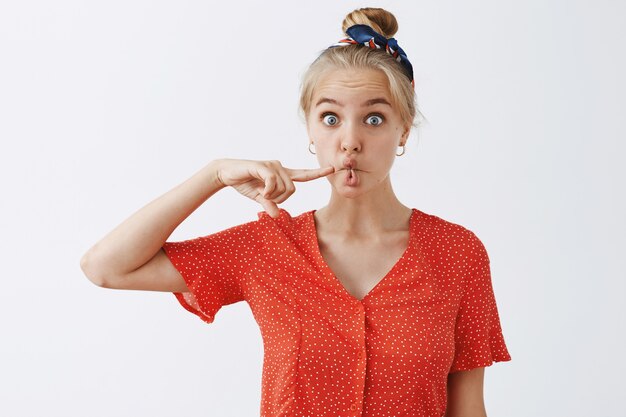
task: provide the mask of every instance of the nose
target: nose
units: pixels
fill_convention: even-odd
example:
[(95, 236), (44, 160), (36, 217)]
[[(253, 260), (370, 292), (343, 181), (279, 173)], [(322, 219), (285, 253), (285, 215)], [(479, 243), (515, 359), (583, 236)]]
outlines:
[(343, 151), (358, 152), (361, 148), (361, 142), (360, 135), (357, 128), (356, 129), (353, 125), (347, 124), (344, 129), (341, 142), (341, 147)]

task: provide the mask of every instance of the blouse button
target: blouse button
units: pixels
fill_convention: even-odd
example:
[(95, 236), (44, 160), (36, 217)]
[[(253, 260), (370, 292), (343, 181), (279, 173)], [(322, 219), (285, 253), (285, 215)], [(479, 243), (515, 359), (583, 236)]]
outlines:
[(352, 403), (350, 407), (350, 410), (353, 411), (357, 410), (357, 405), (354, 403)]
[(358, 357), (359, 359), (363, 357), (363, 354), (360, 350), (358, 353)]

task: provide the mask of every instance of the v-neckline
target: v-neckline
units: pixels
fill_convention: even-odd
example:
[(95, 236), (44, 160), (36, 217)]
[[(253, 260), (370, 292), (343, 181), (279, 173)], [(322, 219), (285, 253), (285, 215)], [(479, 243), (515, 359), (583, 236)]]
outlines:
[(411, 214), (409, 220), (409, 237), (407, 245), (402, 254), (389, 270), (385, 273), (383, 277), (379, 279), (375, 285), (360, 299), (350, 293), (337, 277), (323, 257), (320, 250), (316, 225), (314, 215), (316, 209), (308, 211), (309, 223), (313, 235), (311, 239), (318, 261), (325, 273), (331, 277), (334, 284), (339, 287), (342, 293), (354, 301), (362, 302), (368, 298), (374, 292), (382, 286), (384, 282), (388, 281), (393, 272), (401, 265), (414, 245), (415, 235), (416, 220), (419, 213), (418, 209), (412, 208)]

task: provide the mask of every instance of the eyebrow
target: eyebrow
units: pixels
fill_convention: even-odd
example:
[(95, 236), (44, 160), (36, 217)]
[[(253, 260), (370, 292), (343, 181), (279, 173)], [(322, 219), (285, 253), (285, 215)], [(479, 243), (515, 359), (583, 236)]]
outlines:
[[(385, 98), (379, 97), (381, 98), (377, 98), (371, 99), (365, 102), (362, 106), (362, 107), (366, 107), (371, 106), (377, 104), (385, 104), (391, 106), (391, 105)], [(331, 98), (322, 97), (316, 104), (316, 107), (323, 103), (329, 103), (334, 104), (340, 106), (344, 106), (336, 100)]]

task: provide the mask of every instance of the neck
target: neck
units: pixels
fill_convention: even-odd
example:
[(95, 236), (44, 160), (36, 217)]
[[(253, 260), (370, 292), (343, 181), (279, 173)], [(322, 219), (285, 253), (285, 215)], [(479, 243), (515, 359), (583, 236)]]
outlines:
[(330, 200), (328, 204), (315, 212), (315, 217), (321, 227), (338, 234), (354, 236), (374, 236), (393, 231), (405, 230), (413, 210), (400, 202), (393, 191), (389, 178), (388, 178), (377, 188), (356, 197), (352, 198), (341, 195), (333, 188)]

